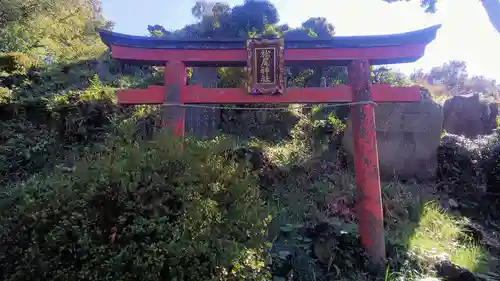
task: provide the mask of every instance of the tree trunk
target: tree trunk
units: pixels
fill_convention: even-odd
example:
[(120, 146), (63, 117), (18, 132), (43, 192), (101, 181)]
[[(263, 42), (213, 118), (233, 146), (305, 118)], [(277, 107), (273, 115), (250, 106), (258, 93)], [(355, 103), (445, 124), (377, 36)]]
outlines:
[(490, 21), (499, 34), (500, 32), (500, 0), (481, 0), (481, 2), (483, 6), (486, 11)]

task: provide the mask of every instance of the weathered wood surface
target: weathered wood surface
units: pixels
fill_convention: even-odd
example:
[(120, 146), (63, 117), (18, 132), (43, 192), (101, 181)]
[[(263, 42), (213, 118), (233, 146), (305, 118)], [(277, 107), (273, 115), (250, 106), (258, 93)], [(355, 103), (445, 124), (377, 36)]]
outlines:
[[(374, 104), (356, 104), (351, 107), (352, 122), (353, 126), (352, 128), (354, 143), (354, 156), (356, 187), (356, 213), (359, 224), (360, 239), (369, 257), (371, 264), (374, 268), (382, 269), (386, 261), (383, 215), (378, 153), (377, 148), (377, 138), (375, 124)], [(353, 98), (355, 102), (371, 102), (373, 99), (370, 90), (371, 85), (370, 72), (370, 65), (368, 61), (358, 60), (354, 60), (348, 66), (348, 74), (352, 90)]]

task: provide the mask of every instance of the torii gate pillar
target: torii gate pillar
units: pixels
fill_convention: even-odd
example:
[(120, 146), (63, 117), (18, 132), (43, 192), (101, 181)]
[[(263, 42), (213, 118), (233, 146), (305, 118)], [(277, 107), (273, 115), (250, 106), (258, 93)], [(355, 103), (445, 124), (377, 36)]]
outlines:
[(385, 263), (385, 246), (383, 216), (383, 209), (381, 195), (381, 190), (375, 121), (374, 105), (370, 89), (370, 65), (368, 61), (364, 60), (354, 60), (348, 66), (348, 75), (352, 89), (353, 101), (358, 102), (366, 102), (366, 104), (356, 104), (351, 107), (352, 129), (354, 141), (354, 156), (356, 187), (356, 213), (359, 224), (360, 239), (367, 253), (371, 260), (372, 265), (378, 268)]

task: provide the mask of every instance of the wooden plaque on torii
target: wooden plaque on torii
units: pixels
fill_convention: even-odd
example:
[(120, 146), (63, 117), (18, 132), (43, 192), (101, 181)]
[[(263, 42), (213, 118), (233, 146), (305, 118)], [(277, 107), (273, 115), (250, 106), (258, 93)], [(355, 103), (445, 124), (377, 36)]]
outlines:
[(284, 77), (284, 38), (275, 39), (253, 38), (246, 41), (246, 48), (248, 53), (247, 68), (247, 72), (249, 81), (247, 81), (248, 85), (247, 89), (250, 94), (283, 94), (285, 90)]

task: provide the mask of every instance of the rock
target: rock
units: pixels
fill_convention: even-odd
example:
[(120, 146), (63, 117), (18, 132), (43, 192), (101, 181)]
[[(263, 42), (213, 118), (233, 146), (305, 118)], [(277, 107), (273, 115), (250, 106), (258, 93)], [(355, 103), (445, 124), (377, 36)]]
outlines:
[(493, 153), (494, 149), (490, 149), (492, 143), (494, 143), (496, 136), (482, 136), (473, 140), (464, 136), (447, 134), (442, 137), (438, 152), (438, 178), (443, 182), (452, 183), (451, 191), (455, 192), (461, 190), (467, 192), (477, 192), (479, 187), (483, 186), (484, 178), (490, 177), (494, 181), (495, 174), (494, 173), (496, 166), (495, 158)]
[[(415, 178), (421, 180), (426, 180), (434, 177), (437, 166), (437, 149), (439, 145), (442, 131), (443, 112), (441, 106), (430, 99), (426, 90), (421, 89), (422, 98), (421, 102), (409, 103), (390, 103), (380, 104), (375, 107), (376, 124), (377, 132), (377, 142), (381, 177), (386, 178), (391, 178), (395, 176), (401, 179), (410, 179)], [(345, 149), (352, 159), (354, 153), (351, 116), (349, 115), (342, 142)]]
[[(198, 108), (193, 108), (186, 108), (185, 115), (185, 130), (186, 134), (192, 134), (199, 138), (203, 138), (212, 137), (218, 130), (220, 122), (220, 109)], [(195, 67), (189, 84), (192, 85), (201, 85), (205, 88), (217, 88), (217, 68), (207, 67)], [(211, 106), (210, 104), (205, 104), (201, 106)], [(218, 105), (211, 105), (214, 106)]]
[(490, 253), (500, 253), (500, 236), (497, 230), (483, 226), (482, 224), (471, 221), (468, 221), (463, 227), (463, 232), (468, 239), (469, 244), (471, 238), (474, 243), (482, 245), (490, 251)]
[[(256, 138), (268, 141), (276, 141), (288, 138), (290, 138), (292, 130), (300, 119), (293, 113), (289, 111), (275, 110), (257, 110), (225, 109), (221, 113), (221, 129), (223, 133), (235, 135), (242, 138)], [(267, 105), (267, 106), (251, 104), (239, 105), (239, 107), (265, 107), (269, 108), (276, 107), (282, 107), (282, 105)]]
[(469, 223), (463, 226), (462, 232), (467, 238), (472, 239), (473, 242), (479, 244), (484, 240), (485, 234), (483, 234), (483, 231), (481, 225), (471, 222), (469, 222)]
[(482, 169), (484, 173), (487, 189), (488, 192), (499, 193), (500, 191), (500, 144), (496, 144), (498, 145), (493, 146), (486, 157), (486, 159), (481, 163)]
[(135, 138), (146, 140), (151, 140), (153, 136), (156, 127), (157, 121), (153, 116), (146, 116), (136, 121), (135, 128), (133, 135), (134, 139)]
[(456, 96), (448, 100), (444, 104), (444, 128), (448, 133), (462, 135), (472, 138), (482, 135), (491, 134), (497, 125), (496, 118), (498, 114), (498, 108), (496, 104), (481, 100), (478, 94)]
[(460, 267), (447, 260), (440, 262), (436, 264), (435, 269), (436, 267), (437, 276), (441, 278), (444, 281), (476, 281), (477, 279), (475, 275), (468, 270)]
[(493, 133), (497, 128), (499, 124), (497, 122), (497, 117), (499, 113), (499, 106), (497, 103), (493, 102), (491, 103), (489, 103), (490, 111), (491, 109), (490, 113), (491, 113), (487, 122), (487, 132), (490, 133), (490, 132)]

